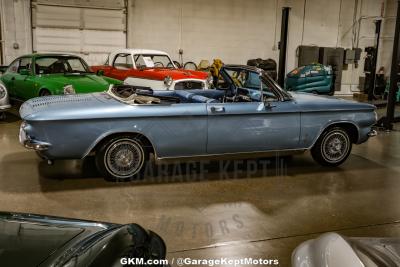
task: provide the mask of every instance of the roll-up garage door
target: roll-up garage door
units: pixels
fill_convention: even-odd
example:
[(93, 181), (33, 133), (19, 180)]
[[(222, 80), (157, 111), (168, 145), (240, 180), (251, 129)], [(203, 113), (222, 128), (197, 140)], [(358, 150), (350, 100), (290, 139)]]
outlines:
[(126, 48), (126, 5), (124, 0), (111, 1), (99, 0), (90, 1), (68, 0), (60, 1), (39, 0), (31, 2), (32, 14), (32, 28), (33, 52), (57, 52), (77, 54), (81, 56), (91, 65), (104, 63), (109, 53), (118, 48)]

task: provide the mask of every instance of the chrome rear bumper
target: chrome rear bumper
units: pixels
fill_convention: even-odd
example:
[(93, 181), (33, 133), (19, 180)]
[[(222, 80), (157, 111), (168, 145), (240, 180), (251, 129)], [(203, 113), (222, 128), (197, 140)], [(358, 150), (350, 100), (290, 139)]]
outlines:
[(376, 130), (372, 130), (368, 133), (368, 137), (373, 137), (377, 135), (377, 131)]
[(23, 144), (25, 148), (30, 149), (32, 149), (38, 151), (43, 151), (48, 150), (48, 149), (51, 145), (48, 143), (35, 140), (30, 139), (26, 139)]
[(43, 151), (48, 150), (48, 148), (52, 145), (49, 143), (40, 141), (32, 139), (29, 135), (26, 134), (25, 130), (26, 124), (23, 122), (21, 125), (19, 133), (19, 141), (24, 147), (28, 149), (32, 149), (38, 151)]
[(7, 104), (9, 105), (0, 105), (0, 111), (4, 111), (10, 109), (11, 107), (11, 105)]

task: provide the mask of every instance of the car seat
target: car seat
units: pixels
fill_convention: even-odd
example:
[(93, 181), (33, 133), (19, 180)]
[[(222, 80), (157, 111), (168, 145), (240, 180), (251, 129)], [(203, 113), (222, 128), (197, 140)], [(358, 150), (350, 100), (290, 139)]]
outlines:
[(61, 62), (55, 62), (51, 67), (51, 73), (62, 73), (66, 72), (66, 70), (64, 64)]

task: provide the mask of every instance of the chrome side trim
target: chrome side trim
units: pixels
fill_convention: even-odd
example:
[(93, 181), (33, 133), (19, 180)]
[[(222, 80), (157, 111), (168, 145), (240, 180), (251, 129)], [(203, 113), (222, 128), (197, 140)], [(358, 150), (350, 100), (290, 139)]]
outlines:
[(303, 153), (308, 150), (305, 148), (298, 149), (290, 149), (278, 150), (260, 151), (256, 151), (233, 153), (210, 154), (198, 155), (185, 156), (169, 157), (161, 157), (155, 156), (156, 161), (190, 160), (217, 159), (215, 160), (227, 159), (234, 160), (232, 159), (249, 158), (256, 158), (276, 156), (283, 156), (295, 154), (299, 154)]

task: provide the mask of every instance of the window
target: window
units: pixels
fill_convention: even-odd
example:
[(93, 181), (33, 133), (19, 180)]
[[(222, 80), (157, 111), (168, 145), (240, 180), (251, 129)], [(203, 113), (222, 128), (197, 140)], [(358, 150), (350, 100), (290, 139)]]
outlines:
[(30, 72), (31, 67), (32, 59), (27, 57), (20, 59), (20, 63), (18, 67), (18, 71), (20, 74), (21, 70), (29, 70)]
[(155, 55), (146, 54), (142, 54), (138, 55), (134, 55), (136, 67), (139, 68), (145, 67), (150, 68), (162, 68), (166, 67), (170, 68), (173, 64), (169, 57), (166, 55)]
[(118, 54), (115, 59), (113, 65), (115, 68), (120, 69), (128, 69), (133, 68), (132, 58), (130, 54)]
[(251, 95), (258, 95), (261, 88), (263, 89), (265, 99), (270, 99), (274, 100), (278, 99), (273, 90), (272, 85), (268, 84), (261, 79), (259, 73), (254, 71), (238, 68), (234, 68), (230, 69), (226, 68), (226, 72), (232, 80), (234, 84), (237, 88), (249, 89)]
[(35, 64), (35, 70), (36, 74), (46, 74), (67, 73), (85, 73), (89, 71), (85, 63), (81, 59), (77, 57), (61, 56), (51, 56), (47, 57), (40, 57), (36, 59)]
[(69, 63), (70, 70), (73, 72), (84, 72), (86, 71), (85, 68), (80, 59), (76, 58), (73, 58), (66, 61)]
[(12, 63), (10, 65), (7, 70), (7, 72), (13, 73), (17, 73), (18, 69), (19, 63), (20, 60), (18, 59), (16, 60)]

